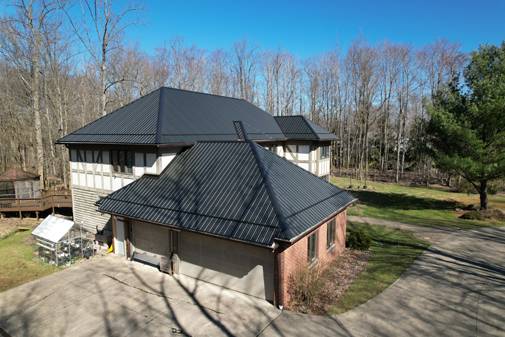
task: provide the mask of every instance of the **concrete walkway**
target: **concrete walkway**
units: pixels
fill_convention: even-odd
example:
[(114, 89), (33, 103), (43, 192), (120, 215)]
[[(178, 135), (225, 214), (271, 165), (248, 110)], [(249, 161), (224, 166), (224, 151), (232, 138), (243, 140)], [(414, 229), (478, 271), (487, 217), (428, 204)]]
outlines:
[(263, 332), (262, 336), (375, 336), (379, 337), (410, 336), (501, 336), (505, 336), (505, 228), (488, 228), (480, 230), (459, 231), (447, 236), (436, 245), (429, 249), (391, 286), (381, 294), (355, 309), (335, 317), (326, 317), (303, 315), (285, 311)]

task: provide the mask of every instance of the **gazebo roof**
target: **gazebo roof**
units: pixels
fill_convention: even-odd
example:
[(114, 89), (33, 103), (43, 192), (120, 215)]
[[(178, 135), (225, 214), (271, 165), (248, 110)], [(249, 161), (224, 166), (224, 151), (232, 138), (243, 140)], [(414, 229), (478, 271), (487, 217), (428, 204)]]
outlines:
[(0, 182), (17, 181), (30, 180), (34, 180), (39, 178), (39, 175), (29, 172), (23, 170), (19, 168), (11, 168), (6, 171), (2, 174), (0, 176)]

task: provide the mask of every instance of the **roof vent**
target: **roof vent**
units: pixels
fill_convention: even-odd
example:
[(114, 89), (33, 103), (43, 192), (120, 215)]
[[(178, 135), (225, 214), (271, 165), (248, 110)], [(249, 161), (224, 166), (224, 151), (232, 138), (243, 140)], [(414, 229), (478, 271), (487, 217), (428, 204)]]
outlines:
[(233, 123), (238, 140), (245, 141), (249, 141), (249, 138), (247, 133), (242, 122), (243, 121), (233, 121)]

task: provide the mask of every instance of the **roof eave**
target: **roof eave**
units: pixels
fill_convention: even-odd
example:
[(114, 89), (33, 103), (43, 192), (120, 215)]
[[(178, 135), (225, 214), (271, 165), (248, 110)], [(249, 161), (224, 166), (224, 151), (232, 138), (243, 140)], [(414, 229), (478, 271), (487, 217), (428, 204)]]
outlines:
[[(219, 235), (206, 232), (194, 230), (177, 226), (175, 225), (167, 224), (139, 218), (132, 217), (128, 215), (113, 212), (109, 211), (99, 210), (99, 212), (115, 216), (119, 216), (134, 220), (150, 223), (171, 228), (182, 231), (185, 231), (199, 234), (214, 237), (221, 239), (233, 241), (255, 246), (263, 248), (267, 248), (271, 249), (271, 244), (262, 244), (257, 242), (247, 241), (229, 237)], [(98, 206), (98, 201), (94, 204)]]
[(355, 198), (340, 208), (336, 211), (332, 213), (328, 216), (318, 223), (310, 227), (304, 231), (294, 237), (289, 239), (281, 238), (274, 238), (274, 241), (278, 241), (293, 244), (299, 240), (312, 231), (343, 211), (354, 203), (358, 201), (358, 200), (359, 199)]

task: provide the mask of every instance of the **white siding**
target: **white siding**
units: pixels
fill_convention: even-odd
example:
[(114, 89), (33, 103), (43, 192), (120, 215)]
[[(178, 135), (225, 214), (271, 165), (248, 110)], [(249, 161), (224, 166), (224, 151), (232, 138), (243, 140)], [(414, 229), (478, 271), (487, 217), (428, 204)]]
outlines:
[(277, 153), (280, 157), (284, 157), (284, 147), (282, 146), (278, 146), (277, 149)]
[(161, 165), (159, 174), (160, 173), (161, 173), (175, 157), (176, 155), (176, 153), (162, 153), (161, 158)]
[(297, 165), (307, 171), (309, 171), (309, 163), (297, 163)]
[[(146, 173), (155, 174), (159, 174), (175, 157), (179, 150), (177, 149), (162, 152), (159, 156), (153, 152), (135, 152), (132, 173), (119, 173), (113, 172), (110, 157), (110, 152), (107, 150), (88, 150), (70, 149), (71, 182), (72, 188), (78, 191), (75, 195), (74, 212), (77, 221), (84, 221), (89, 214), (98, 213), (88, 218), (90, 222), (96, 221), (100, 228), (103, 223), (97, 219), (102, 219), (100, 213), (95, 211), (94, 203), (97, 199), (89, 196), (89, 192), (95, 195), (106, 195), (112, 191), (120, 189)], [(88, 225), (87, 227), (94, 230), (94, 225)], [(79, 191), (87, 191), (87, 194), (80, 193)], [(101, 151), (101, 163), (99, 161)]]
[(111, 180), (110, 177), (105, 177), (104, 175), (103, 182), (103, 189), (107, 191), (110, 191), (112, 188), (111, 184)]

